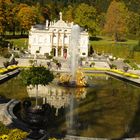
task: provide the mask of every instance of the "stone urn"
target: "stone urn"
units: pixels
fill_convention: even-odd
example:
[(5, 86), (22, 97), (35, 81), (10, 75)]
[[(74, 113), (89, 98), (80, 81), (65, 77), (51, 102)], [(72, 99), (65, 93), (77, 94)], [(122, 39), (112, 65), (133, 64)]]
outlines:
[(127, 66), (123, 66), (124, 73), (125, 71), (126, 73), (129, 69), (129, 67)]

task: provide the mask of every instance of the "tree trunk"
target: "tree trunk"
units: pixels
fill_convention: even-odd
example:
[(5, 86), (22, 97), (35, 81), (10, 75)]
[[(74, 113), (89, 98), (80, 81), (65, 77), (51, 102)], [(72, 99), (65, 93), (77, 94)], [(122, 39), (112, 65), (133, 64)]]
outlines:
[(15, 24), (13, 27), (13, 36), (15, 36)]
[(37, 108), (38, 104), (38, 85), (35, 86), (36, 90), (36, 101), (35, 108)]
[(114, 34), (114, 38), (115, 42), (118, 42), (118, 35), (116, 31)]

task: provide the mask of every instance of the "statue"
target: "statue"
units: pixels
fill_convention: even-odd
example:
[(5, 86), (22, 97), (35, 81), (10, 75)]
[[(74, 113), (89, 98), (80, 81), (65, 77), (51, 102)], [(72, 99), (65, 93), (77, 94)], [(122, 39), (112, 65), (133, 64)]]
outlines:
[(14, 55), (15, 54), (11, 54), (11, 58), (10, 56), (9, 61), (3, 62), (4, 67), (6, 67), (6, 68), (11, 65), (17, 65), (18, 63), (19, 62), (15, 60)]

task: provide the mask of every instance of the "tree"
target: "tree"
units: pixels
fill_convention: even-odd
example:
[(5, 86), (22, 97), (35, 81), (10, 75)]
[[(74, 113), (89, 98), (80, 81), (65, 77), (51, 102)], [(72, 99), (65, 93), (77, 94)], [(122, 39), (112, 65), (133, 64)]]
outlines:
[(11, 1), (12, 0), (0, 0), (0, 35), (4, 35), (4, 33), (5, 33), (8, 22), (7, 18), (8, 19), (11, 17), (9, 16), (10, 10), (10, 5), (12, 4)]
[[(46, 10), (44, 7), (42, 7), (38, 4), (34, 6), (32, 6), (33, 11), (35, 15), (35, 23), (39, 24), (40, 23), (45, 23), (45, 21), (46, 17), (45, 17), (43, 12)], [(45, 10), (44, 11), (44, 9), (45, 9)]]
[(53, 72), (52, 74), (49, 70), (42, 66), (38, 67), (34, 67), (34, 66), (29, 69), (23, 71), (21, 75), (23, 80), (24, 84), (28, 86), (31, 85), (35, 87), (36, 89), (36, 107), (37, 105), (38, 89), (38, 85), (44, 85), (44, 86), (46, 85), (54, 79), (54, 77)]
[(124, 35), (127, 31), (127, 17), (128, 11), (124, 3), (119, 1), (113, 0), (110, 5), (107, 11), (106, 18), (106, 23), (104, 28), (105, 32), (109, 34), (114, 36), (114, 40), (117, 41), (118, 41), (124, 38)]
[(77, 9), (76, 7), (75, 13), (74, 22), (85, 28), (88, 28), (89, 33), (92, 35), (96, 35), (99, 30), (98, 22), (98, 18), (96, 9), (92, 6), (90, 6), (87, 4), (81, 3), (83, 4), (78, 5)]
[(63, 18), (65, 21), (72, 22), (74, 21), (74, 13), (73, 15), (74, 11), (74, 6), (73, 8), (70, 4), (68, 7), (64, 9), (63, 14), (64, 15)]
[(137, 46), (136, 44), (133, 48), (133, 52), (134, 51), (140, 52), (140, 41), (139, 39)]
[(22, 32), (23, 31), (28, 31), (31, 27), (31, 26), (35, 24), (36, 16), (36, 15), (32, 7), (28, 6), (24, 7), (22, 7), (19, 11), (17, 15), (18, 20), (20, 24)]
[(140, 14), (133, 12), (129, 12), (128, 20), (127, 24), (128, 28), (128, 32), (129, 36), (136, 38), (138, 38), (140, 35)]

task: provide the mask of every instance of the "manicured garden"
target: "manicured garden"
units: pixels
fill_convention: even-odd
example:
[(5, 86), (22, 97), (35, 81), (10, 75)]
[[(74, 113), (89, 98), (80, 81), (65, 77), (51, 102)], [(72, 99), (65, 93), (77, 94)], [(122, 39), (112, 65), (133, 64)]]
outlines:
[(17, 39), (10, 39), (6, 40), (13, 44), (13, 47), (19, 48), (22, 49), (22, 48), (27, 49), (28, 45), (28, 39), (26, 38), (19, 38)]
[(129, 59), (139, 64), (140, 62), (140, 52), (137, 51), (133, 51), (133, 47), (137, 45), (138, 41), (136, 40), (129, 40), (129, 39), (123, 42), (114, 42), (111, 38), (107, 37), (103, 36), (105, 37), (102, 37), (98, 40), (96, 40), (90, 41), (90, 44), (97, 53), (101, 54), (105, 53), (104, 54), (112, 55), (118, 58), (118, 57), (120, 58)]
[(103, 68), (83, 68), (83, 70), (94, 71), (106, 71), (115, 73), (121, 75), (125, 77), (128, 77), (138, 79), (140, 76), (136, 74), (131, 73), (122, 71), (122, 70), (113, 69)]

